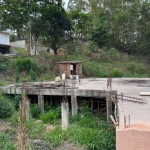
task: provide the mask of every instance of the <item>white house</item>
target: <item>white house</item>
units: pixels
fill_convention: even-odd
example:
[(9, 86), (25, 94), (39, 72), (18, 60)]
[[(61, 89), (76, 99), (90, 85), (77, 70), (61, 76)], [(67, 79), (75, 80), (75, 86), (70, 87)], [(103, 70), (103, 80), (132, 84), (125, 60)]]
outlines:
[(1, 31), (0, 34), (0, 53), (4, 54), (8, 54), (10, 49), (10, 40), (9, 33), (4, 31)]

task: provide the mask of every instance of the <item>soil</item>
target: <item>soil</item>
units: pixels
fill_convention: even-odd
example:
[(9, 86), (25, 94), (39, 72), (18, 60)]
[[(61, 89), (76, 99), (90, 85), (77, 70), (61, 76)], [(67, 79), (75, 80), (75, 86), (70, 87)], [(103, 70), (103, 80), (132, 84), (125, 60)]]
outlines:
[(1, 119), (0, 120), (0, 132), (8, 130), (11, 130), (12, 129), (11, 124), (10, 122), (7, 122)]

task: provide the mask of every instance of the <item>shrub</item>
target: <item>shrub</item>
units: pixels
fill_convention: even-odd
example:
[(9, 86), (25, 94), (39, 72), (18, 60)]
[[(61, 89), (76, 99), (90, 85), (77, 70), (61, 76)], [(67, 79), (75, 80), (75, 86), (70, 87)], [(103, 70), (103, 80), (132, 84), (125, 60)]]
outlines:
[(117, 68), (114, 68), (112, 72), (111, 71), (111, 76), (114, 77), (123, 77), (123, 72)]
[(14, 109), (15, 108), (13, 103), (8, 97), (4, 96), (1, 94), (0, 95), (0, 118), (6, 118), (11, 117), (12, 113), (13, 115)]
[(56, 121), (56, 117), (53, 111), (48, 111), (50, 112), (45, 113), (40, 116), (40, 119), (45, 123), (50, 123), (54, 124)]
[(44, 75), (44, 80), (48, 80), (52, 79), (51, 76), (47, 75), (45, 77)]
[(146, 66), (140, 64), (134, 63), (130, 62), (132, 63), (128, 63), (127, 65), (127, 69), (130, 71), (131, 71), (132, 74), (144, 74), (147, 70)]
[(21, 95), (15, 95), (14, 99), (15, 109), (18, 110), (19, 109), (19, 105), (21, 100)]
[(31, 61), (31, 59), (27, 57), (23, 58), (17, 58), (13, 61), (13, 65), (21, 72), (21, 71), (25, 71), (30, 72), (30, 69), (36, 70), (37, 68), (37, 64)]
[(40, 110), (37, 104), (31, 104), (30, 111), (31, 109), (31, 114), (33, 118), (39, 118), (40, 114)]
[(31, 77), (28, 75), (29, 76), (23, 77), (21, 79), (22, 82), (27, 82), (31, 81)]
[(117, 49), (113, 48), (111, 48), (108, 53), (109, 58), (112, 60), (113, 60), (117, 59), (119, 54)]
[(37, 77), (35, 71), (34, 72), (31, 68), (30, 71), (31, 81), (36, 81), (37, 79)]

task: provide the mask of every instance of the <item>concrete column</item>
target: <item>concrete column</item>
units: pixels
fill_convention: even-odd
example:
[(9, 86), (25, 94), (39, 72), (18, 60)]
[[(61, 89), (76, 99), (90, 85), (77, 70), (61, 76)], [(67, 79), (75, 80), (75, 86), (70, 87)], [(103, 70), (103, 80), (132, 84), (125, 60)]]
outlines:
[(107, 122), (110, 123), (111, 123), (110, 115), (112, 115), (112, 101), (110, 96), (108, 96), (106, 97), (106, 101), (107, 115)]
[(62, 118), (62, 130), (67, 130), (69, 126), (69, 111), (68, 102), (64, 101), (66, 102), (62, 102), (61, 105), (61, 113), (62, 115), (61, 114)]
[(74, 95), (72, 95), (71, 98), (71, 104), (72, 112), (72, 116), (78, 115), (77, 114), (77, 107), (78, 109), (77, 102), (77, 97)]
[(41, 113), (44, 113), (44, 96), (39, 94), (38, 97), (38, 105)]

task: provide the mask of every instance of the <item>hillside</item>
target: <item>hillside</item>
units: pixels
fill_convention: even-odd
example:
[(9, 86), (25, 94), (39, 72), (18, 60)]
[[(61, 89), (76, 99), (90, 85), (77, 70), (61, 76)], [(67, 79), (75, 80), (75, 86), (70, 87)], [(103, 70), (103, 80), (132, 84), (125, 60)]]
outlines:
[(58, 56), (52, 55), (50, 55), (50, 54), (46, 52), (41, 54), (42, 55), (34, 56), (27, 56), (25, 53), (21, 54), (21, 53), (16, 56), (13, 56), (9, 57), (1, 55), (0, 58), (0, 85), (4, 85), (8, 83), (13, 83), (15, 82), (16, 72), (16, 68), (20, 67), (19, 68), (20, 82), (23, 81), (31, 81), (32, 79), (30, 78), (31, 70), (32, 69), (36, 76), (34, 80), (36, 81), (49, 80), (53, 80), (55, 76), (58, 76), (58, 67), (57, 62), (63, 61), (66, 60), (78, 60), (83, 61), (83, 78), (92, 77), (100, 77), (100, 78), (113, 76), (111, 77), (125, 77), (134, 78), (132, 77), (140, 78), (145, 77), (145, 78), (150, 76), (150, 65), (142, 58), (130, 55), (128, 55), (121, 53), (114, 49), (112, 49), (108, 51), (103, 51), (95, 54), (97, 54), (97, 55), (93, 57), (90, 52), (83, 52), (74, 54), (56, 55)]

